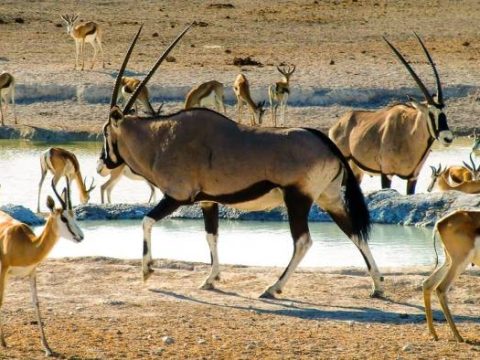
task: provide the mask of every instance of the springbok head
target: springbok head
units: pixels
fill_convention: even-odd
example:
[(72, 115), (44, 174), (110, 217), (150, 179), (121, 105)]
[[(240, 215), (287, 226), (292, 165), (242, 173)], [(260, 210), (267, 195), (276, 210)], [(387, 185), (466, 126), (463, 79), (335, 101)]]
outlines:
[(296, 67), (294, 64), (292, 69), (288, 64), (288, 68), (287, 66), (281, 66), (283, 67), (277, 66), (277, 70), (284, 76), (286, 82), (288, 82), (291, 75), (295, 72)]
[(446, 169), (442, 169), (442, 167), (440, 163), (436, 169), (434, 166), (430, 166), (432, 172), (431, 177), (431, 181), (427, 189), (427, 192), (431, 192), (433, 189), (438, 178), (445, 170)]
[(95, 189), (96, 185), (94, 185), (94, 179), (92, 176), (92, 180), (89, 186), (87, 188), (87, 179), (86, 176), (83, 180), (84, 192), (82, 192), (81, 196), (81, 200), (82, 204), (87, 204), (90, 199), (90, 193)]
[(425, 97), (426, 104), (418, 102), (412, 99), (412, 105), (421, 112), (426, 115), (427, 122), (430, 135), (435, 139), (439, 140), (444, 146), (449, 146), (452, 142), (454, 137), (447, 124), (447, 118), (444, 112), (445, 105), (443, 95), (442, 87), (436, 67), (426, 47), (420, 37), (415, 33), (414, 33), (422, 48), (432, 68), (436, 80), (437, 90), (437, 94), (434, 96), (431, 95), (426, 87), (412, 68), (401, 54), (385, 37), (383, 38), (408, 71), (424, 95)]
[(463, 161), (463, 165), (471, 172), (472, 176), (472, 180), (476, 180), (475, 181), (480, 179), (480, 163), (477, 167), (473, 158), (473, 152), (471, 152), (469, 156), (470, 162), (470, 164), (466, 163), (468, 162)]
[(100, 158), (109, 170), (116, 168), (124, 163), (124, 161), (119, 154), (117, 141), (121, 131), (119, 126), (125, 117), (130, 116), (137, 116), (135, 115), (129, 115), (132, 108), (140, 92), (145, 86), (160, 65), (179, 41), (185, 34), (189, 30), (192, 25), (187, 26), (167, 48), (157, 60), (143, 80), (135, 89), (135, 90), (122, 110), (117, 104), (117, 100), (122, 78), (132, 52), (144, 25), (141, 25), (130, 46), (126, 54), (123, 62), (116, 79), (111, 98), (110, 111), (109, 118), (103, 127), (104, 141), (104, 145), (101, 153)]
[(71, 15), (67, 15), (69, 14), (63, 15), (61, 15), (62, 20), (66, 23), (67, 29), (67, 33), (70, 33), (73, 29), (75, 23), (78, 19), (79, 15), (74, 13)]
[(69, 183), (67, 180), (67, 187), (63, 191), (61, 197), (58, 193), (52, 179), (52, 187), (57, 198), (61, 205), (61, 209), (55, 208), (55, 201), (49, 195), (47, 198), (47, 206), (50, 211), (50, 215), (56, 223), (59, 234), (62, 237), (77, 243), (83, 241), (84, 235), (75, 218), (72, 209), (70, 195)]

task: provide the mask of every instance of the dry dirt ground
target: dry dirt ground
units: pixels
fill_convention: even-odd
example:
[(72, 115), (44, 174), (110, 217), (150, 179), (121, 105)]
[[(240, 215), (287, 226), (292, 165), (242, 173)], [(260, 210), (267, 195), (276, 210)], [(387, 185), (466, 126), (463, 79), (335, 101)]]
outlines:
[[(334, 89), (363, 88), (399, 89), (399, 98), (406, 96), (402, 87), (414, 87), (414, 83), (380, 37), (385, 34), (405, 53), (429, 87), (434, 90), (433, 75), (411, 31), (420, 33), (430, 49), (438, 66), (445, 89), (459, 85), (478, 85), (480, 81), (480, 34), (478, 30), (480, 2), (466, 0), (389, 1), (385, 0), (280, 1), (266, 0), (259, 3), (245, 0), (199, 1), (64, 1), (41, 1), (3, 0), (0, 5), (0, 69), (15, 74), (18, 84), (111, 85), (128, 43), (141, 22), (145, 24), (143, 35), (130, 64), (131, 73), (142, 75), (169, 41), (188, 23), (196, 21), (202, 25), (193, 28), (173, 52), (174, 62), (165, 62), (150, 84), (166, 86), (190, 86), (214, 78), (230, 86), (240, 70), (247, 75), (253, 88), (263, 88), (280, 79), (275, 65), (283, 62), (297, 64), (297, 70), (292, 78), (292, 92), (313, 87)], [(98, 131), (108, 112), (107, 105), (91, 105), (75, 102), (50, 102), (19, 106), (19, 120), (23, 124), (41, 127)], [(74, 57), (74, 42), (66, 32), (59, 15), (75, 11), (80, 13), (80, 20), (94, 20), (102, 25), (106, 63), (105, 70), (97, 64), (93, 70), (73, 71)], [(292, 108), (286, 121), (288, 125), (313, 127), (325, 130), (342, 114), (349, 110), (350, 106), (311, 107)], [(477, 93), (447, 102), (450, 126), (461, 133), (470, 133), (477, 124), (480, 108)], [(233, 66), (234, 57), (248, 57), (258, 60), (263, 66)], [(87, 69), (92, 51), (87, 44)], [(167, 110), (179, 109), (182, 103), (170, 105)], [(228, 109), (228, 116), (236, 117), (233, 109)], [(263, 99), (267, 99), (266, 90)]]
[[(346, 88), (392, 88), (413, 87), (412, 82), (380, 38), (386, 34), (411, 60), (423, 79), (433, 88), (432, 74), (412, 33), (413, 29), (422, 35), (436, 60), (445, 87), (479, 84), (480, 33), (478, 29), (480, 3), (476, 1), (361, 1), (249, 1), (245, 0), (197, 1), (39, 1), (5, 0), (0, 3), (0, 71), (9, 71), (17, 77), (18, 84), (111, 85), (127, 44), (140, 23), (145, 23), (144, 32), (130, 66), (133, 73), (142, 75), (163, 48), (186, 24), (194, 20), (204, 22), (189, 33), (174, 52), (175, 61), (165, 63), (151, 83), (167, 86), (192, 85), (215, 78), (229, 86), (240, 71), (248, 75), (253, 88), (264, 86), (279, 79), (274, 65), (284, 62), (297, 64), (297, 70), (292, 79), (292, 90), (311, 87)], [(141, 282), (139, 263), (96, 259), (49, 261), (39, 270), (39, 291), (47, 335), (53, 349), (63, 358), (77, 359), (202, 358), (314, 358), (403, 359), (480, 358), (479, 273), (470, 271), (456, 282), (449, 298), (461, 332), (471, 343), (459, 344), (454, 342), (445, 322), (437, 323), (440, 341), (433, 342), (426, 331), (420, 285), (430, 269), (399, 269), (386, 273), (386, 300), (369, 299), (370, 282), (362, 270), (301, 270), (296, 272), (279, 301), (258, 300), (257, 296), (281, 273), (281, 269), (225, 267), (218, 291), (209, 292), (196, 289), (209, 268), (196, 264), (156, 263), (160, 268), (146, 285)], [(9, 348), (0, 352), (0, 358), (30, 359), (43, 357), (25, 280), (13, 280), (7, 291), (2, 317)], [(108, 109), (106, 104), (86, 104), (69, 101), (26, 104), (17, 107), (21, 124), (56, 129), (98, 131), (105, 120)], [(105, 69), (73, 71), (74, 44), (63, 28), (59, 15), (74, 10), (81, 13), (81, 19), (97, 21), (104, 26)], [(292, 108), (286, 124), (326, 129), (349, 107)], [(476, 93), (450, 102), (448, 112), (451, 127), (468, 133), (477, 126), (480, 107)], [(263, 66), (233, 66), (233, 58), (248, 56), (260, 62)], [(161, 339), (165, 336), (173, 337), (175, 343), (168, 345)], [(167, 110), (174, 110), (182, 104), (167, 104)], [(434, 317), (444, 319), (438, 309)]]
[[(460, 344), (455, 342), (439, 310), (438, 301), (434, 301), (436, 325), (440, 338), (438, 342), (431, 340), (424, 321), (421, 288), (421, 283), (430, 269), (404, 269), (385, 272), (386, 299), (369, 299), (370, 280), (361, 270), (302, 269), (296, 272), (279, 300), (258, 300), (258, 295), (281, 273), (281, 269), (228, 266), (222, 267), (222, 278), (215, 291), (198, 290), (199, 286), (209, 270), (206, 265), (189, 263), (156, 261), (157, 270), (146, 284), (142, 283), (139, 262), (86, 258), (74, 260), (50, 260), (39, 269), (39, 294), (47, 336), (51, 346), (60, 358), (75, 359), (138, 359), (163, 358), (194, 359), (268, 359), (272, 358), (285, 359), (475, 359), (480, 357), (480, 324), (479, 313), (480, 287), (477, 271), (470, 270), (458, 280), (448, 297), (460, 331), (469, 342)], [(0, 353), (0, 359), (26, 359), (43, 358), (37, 325), (30, 301), (28, 280), (12, 280), (8, 288), (2, 314), (8, 348)], [(172, 337), (173, 343), (165, 343), (164, 336)]]

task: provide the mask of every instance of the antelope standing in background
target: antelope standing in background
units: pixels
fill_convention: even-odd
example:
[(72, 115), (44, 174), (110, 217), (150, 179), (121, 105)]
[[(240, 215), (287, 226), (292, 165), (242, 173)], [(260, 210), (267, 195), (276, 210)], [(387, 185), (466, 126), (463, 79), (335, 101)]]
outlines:
[(152, 273), (151, 234), (153, 225), (183, 205), (201, 204), (212, 262), (211, 271), (201, 288), (211, 289), (219, 275), (219, 263), (217, 250), (218, 230), (218, 203), (246, 210), (264, 210), (286, 205), (294, 247), (293, 255), (289, 264), (276, 283), (266, 289), (261, 297), (274, 297), (281, 292), (285, 284), (305, 255), (312, 243), (308, 225), (308, 213), (314, 202), (331, 215), (332, 219), (360, 250), (373, 281), (372, 297), (383, 293), (381, 277), (367, 242), (370, 229), (370, 217), (360, 188), (346, 160), (333, 142), (317, 130), (301, 128), (258, 128), (241, 125), (214, 111), (202, 108), (183, 110), (173, 114), (145, 118), (128, 114), (141, 88), (145, 85), (165, 58), (189, 28), (185, 29), (162, 54), (122, 110), (116, 103), (121, 78), (142, 28), (141, 26), (127, 52), (115, 83), (111, 100), (109, 118), (103, 126), (104, 144), (100, 158), (111, 171), (125, 164), (135, 173), (143, 177), (162, 191), (165, 197), (143, 218), (143, 277), (146, 281)]
[(270, 106), (271, 110), (272, 122), (275, 127), (277, 126), (277, 108), (280, 107), (281, 117), (281, 121), (280, 125), (283, 126), (285, 125), (285, 113), (288, 99), (290, 92), (289, 80), (291, 75), (293, 74), (296, 68), (294, 65), (292, 70), (289, 65), (287, 70), (285, 67), (281, 68), (277, 65), (277, 69), (283, 76), (282, 80), (274, 84), (270, 85), (268, 90)]
[(97, 173), (104, 177), (110, 175), (110, 177), (105, 183), (100, 186), (101, 196), (101, 203), (104, 204), (105, 202), (105, 192), (107, 199), (107, 203), (111, 203), (111, 192), (122, 176), (124, 176), (132, 180), (138, 180), (145, 181), (148, 185), (151, 191), (150, 196), (148, 202), (156, 202), (155, 189), (153, 185), (152, 185), (142, 177), (134, 174), (128, 166), (124, 165), (118, 167), (110, 171), (106, 166), (103, 161), (99, 159), (97, 163)]
[(4, 126), (4, 111), (6, 111), (9, 101), (11, 101), (13, 110), (15, 124), (17, 124), (17, 119), (15, 107), (15, 78), (10, 73), (4, 72), (0, 74), (0, 107), (1, 121), (1, 125)]
[(438, 140), (445, 146), (451, 145), (454, 136), (448, 127), (447, 118), (443, 110), (445, 106), (440, 80), (434, 63), (421, 39), (415, 34), (427, 57), (435, 75), (437, 87), (437, 102), (433, 97), (411, 67), (397, 50), (388, 40), (384, 39), (406, 68), (425, 96), (426, 103), (421, 103), (411, 99), (410, 103), (394, 105), (377, 111), (352, 111), (343, 116), (329, 131), (329, 136), (337, 145), (348, 160), (360, 183), (364, 172), (381, 175), (382, 188), (390, 188), (392, 176), (398, 176), (407, 180), (407, 194), (414, 194), (418, 176), (434, 141)]
[(470, 263), (480, 266), (480, 211), (476, 210), (456, 210), (437, 221), (434, 228), (434, 234), (439, 233), (445, 252), (445, 263), (439, 268), (435, 270), (423, 284), (423, 289), (426, 317), (429, 330), (434, 339), (438, 341), (438, 336), (434, 328), (431, 307), (431, 292), (435, 290), (444, 314), (449, 325), (457, 341), (464, 342), (456, 327), (448, 306), (446, 295), (452, 283), (465, 269)]
[(237, 99), (237, 113), (238, 121), (241, 122), (242, 118), (243, 108), (245, 104), (248, 106), (252, 114), (250, 122), (251, 126), (261, 125), (262, 121), (262, 117), (265, 111), (264, 107), (265, 105), (265, 101), (261, 101), (256, 104), (252, 99), (250, 93), (249, 84), (247, 78), (243, 74), (239, 74), (234, 82), (233, 89)]
[(185, 109), (189, 109), (195, 107), (207, 107), (211, 106), (215, 108), (218, 112), (226, 113), (224, 102), (224, 84), (215, 80), (213, 80), (201, 84), (191, 89), (186, 96), (185, 105)]
[(95, 63), (98, 50), (100, 51), (102, 59), (102, 68), (104, 68), (104, 60), (102, 44), (102, 28), (96, 23), (90, 21), (79, 25), (75, 25), (76, 20), (78, 19), (78, 15), (73, 14), (71, 15), (62, 15), (61, 17), (67, 25), (67, 32), (74, 39), (76, 47), (76, 58), (74, 70), (77, 70), (79, 53), (81, 53), (82, 59), (82, 63), (81, 70), (84, 70), (85, 54), (85, 42), (89, 43), (92, 45), (94, 52), (91, 67), (92, 70)]
[[(54, 355), (47, 342), (40, 313), (36, 282), (36, 268), (48, 255), (61, 236), (77, 243), (83, 240), (84, 236), (68, 206), (69, 201), (68, 190), (64, 190), (64, 199), (61, 198), (53, 187), (56, 195), (61, 204), (62, 209), (55, 209), (54, 200), (48, 195), (47, 200), (47, 206), (50, 212), (43, 230), (37, 237), (30, 227), (14, 219), (0, 210), (0, 310), (2, 305), (9, 276), (28, 276), (30, 280), (30, 285), (33, 305), (35, 309), (41, 337), (41, 341), (47, 356)], [(6, 347), (2, 326), (0, 321), (0, 342), (2, 346)]]
[(83, 205), (89, 201), (91, 192), (95, 187), (93, 177), (89, 188), (86, 187), (86, 178), (82, 179), (79, 162), (73, 153), (64, 149), (55, 147), (47, 150), (42, 153), (40, 158), (41, 172), (41, 178), (39, 184), (37, 204), (37, 212), (40, 212), (40, 198), (42, 185), (48, 170), (53, 174), (52, 184), (54, 189), (61, 177), (65, 177), (67, 181), (67, 185), (71, 181), (75, 181), (80, 192), (80, 200)]
[[(129, 98), (132, 94), (140, 82), (139, 80), (131, 77), (123, 76), (121, 82), (121, 90), (119, 94), (119, 98), (121, 98), (122, 102)], [(150, 115), (155, 115), (156, 113), (151, 104), (149, 100), (149, 92), (147, 87), (144, 87), (139, 94), (135, 104), (136, 112), (138, 112), (137, 103), (139, 103), (142, 105), (145, 112)]]

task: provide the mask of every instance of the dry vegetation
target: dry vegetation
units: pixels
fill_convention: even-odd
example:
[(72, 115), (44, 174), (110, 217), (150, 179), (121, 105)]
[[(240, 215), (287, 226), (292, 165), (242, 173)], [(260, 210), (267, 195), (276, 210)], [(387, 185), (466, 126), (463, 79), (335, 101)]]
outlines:
[[(480, 3), (466, 0), (388, 1), (383, 0), (365, 1), (281, 1), (267, 0), (260, 3), (246, 0), (198, 1), (86, 1), (76, 2), (3, 0), (0, 4), (0, 71), (9, 71), (16, 75), (18, 84), (62, 84), (110, 86), (128, 42), (140, 23), (145, 23), (145, 30), (131, 65), (133, 74), (142, 74), (165, 45), (190, 21), (201, 22), (180, 44), (151, 82), (164, 85), (191, 85), (215, 78), (229, 85), (239, 71), (245, 71), (253, 86), (263, 86), (279, 79), (274, 65), (281, 62), (296, 63), (297, 70), (291, 81), (294, 89), (317, 87), (340, 88), (392, 88), (413, 87), (412, 82), (381, 40), (381, 35), (386, 35), (408, 55), (423, 78), (433, 85), (433, 78), (411, 31), (418, 31), (425, 39), (437, 63), (446, 89), (454, 85), (478, 85), (480, 78), (479, 64), (480, 36), (478, 29)], [(280, 274), (280, 269), (227, 267), (217, 292), (196, 290), (208, 268), (198, 265), (161, 263), (162, 269), (144, 286), (141, 281), (139, 264), (123, 261), (82, 259), (73, 261), (49, 261), (40, 270), (39, 290), (48, 339), (61, 358), (77, 359), (170, 358), (299, 358), (414, 359), (458, 358), (471, 359), (480, 357), (479, 291), (478, 272), (462, 275), (449, 298), (461, 333), (471, 343), (461, 344), (454, 343), (446, 323), (436, 323), (441, 340), (435, 343), (429, 337), (424, 320), (420, 284), (430, 269), (389, 272), (386, 277), (387, 300), (368, 299), (369, 278), (354, 271), (297, 271), (280, 301), (260, 301), (257, 295)], [(10, 348), (0, 353), (0, 359), (30, 359), (43, 357), (26, 281), (14, 280), (7, 293), (2, 319)], [(21, 123), (43, 127), (97, 131), (106, 117), (107, 105), (91, 105), (68, 101), (19, 105), (18, 113)], [(74, 44), (63, 28), (59, 15), (76, 9), (82, 18), (103, 24), (107, 68), (73, 72)], [(305, 125), (325, 129), (349, 107), (333, 106), (326, 108), (295, 108), (290, 111), (289, 125)], [(452, 127), (466, 131), (477, 126), (480, 109), (476, 93), (449, 103), (449, 120)], [(234, 66), (234, 60), (249, 57), (263, 66)], [(165, 336), (173, 337), (175, 343), (168, 345), (161, 339)], [(172, 110), (180, 104), (168, 104), (166, 110)], [(444, 319), (437, 310), (435, 319)]]

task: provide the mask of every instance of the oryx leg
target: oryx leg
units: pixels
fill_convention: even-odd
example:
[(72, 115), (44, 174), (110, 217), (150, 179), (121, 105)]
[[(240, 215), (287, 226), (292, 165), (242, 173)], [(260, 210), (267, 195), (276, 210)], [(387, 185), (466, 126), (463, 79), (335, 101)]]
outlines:
[(341, 187), (342, 176), (338, 176), (336, 180), (333, 181), (316, 201), (317, 204), (331, 216), (334, 221), (356, 246), (360, 252), (367, 266), (368, 271), (372, 279), (373, 284), (372, 288), (371, 297), (377, 297), (383, 295), (383, 278), (379, 271), (368, 244), (366, 241), (360, 239), (357, 235), (353, 234), (352, 225), (354, 214), (348, 214), (345, 208), (341, 193), (337, 190)]
[(382, 173), (381, 176), (381, 185), (382, 189), (391, 188), (391, 184), (392, 180), (386, 175)]
[(8, 268), (2, 267), (0, 269), (0, 344), (3, 348), (7, 346), (5, 340), (3, 331), (3, 327), (1, 319), (1, 308), (3, 304), (4, 294), (5, 294), (5, 290), (7, 279), (7, 272)]
[(163, 199), (143, 218), (143, 224), (142, 222), (144, 236), (143, 237), (143, 257), (142, 264), (143, 278), (145, 282), (150, 276), (153, 272), (152, 265), (151, 242), (151, 235), (153, 224), (167, 216), (177, 209), (181, 204), (176, 200), (172, 198), (165, 194)]
[(427, 325), (430, 332), (434, 339), (434, 340), (438, 340), (438, 336), (434, 327), (433, 322), (433, 318), (431, 304), (431, 293), (438, 285), (444, 277), (446, 272), (450, 265), (450, 260), (447, 255), (446, 261), (442, 266), (434, 271), (422, 284)]
[(219, 279), (219, 262), (217, 249), (218, 233), (218, 203), (205, 203), (201, 205), (204, 221), (205, 229), (207, 236), (207, 241), (209, 246), (211, 259), (211, 270), (209, 276), (205, 280), (201, 286), (201, 289), (209, 290), (214, 288), (214, 281)]
[(30, 284), (32, 299), (32, 303), (35, 309), (37, 317), (37, 321), (38, 323), (41, 336), (41, 341), (46, 353), (46, 356), (51, 356), (53, 353), (48, 344), (45, 335), (41, 318), (39, 306), (39, 302), (37, 294), (36, 279), (36, 271), (34, 270), (30, 275)]
[(264, 298), (274, 298), (276, 294), (280, 294), (282, 291), (285, 284), (291, 276), (311, 246), (312, 242), (308, 226), (308, 217), (309, 211), (313, 202), (309, 197), (301, 193), (298, 189), (292, 187), (290, 188), (284, 189), (284, 199), (287, 209), (291, 233), (294, 243), (294, 250), (293, 255), (287, 267), (276, 283), (266, 289), (264, 293), (259, 297)]
[(406, 194), (409, 195), (413, 195), (415, 192), (416, 185), (417, 183), (417, 179), (408, 179), (407, 181), (407, 185)]

